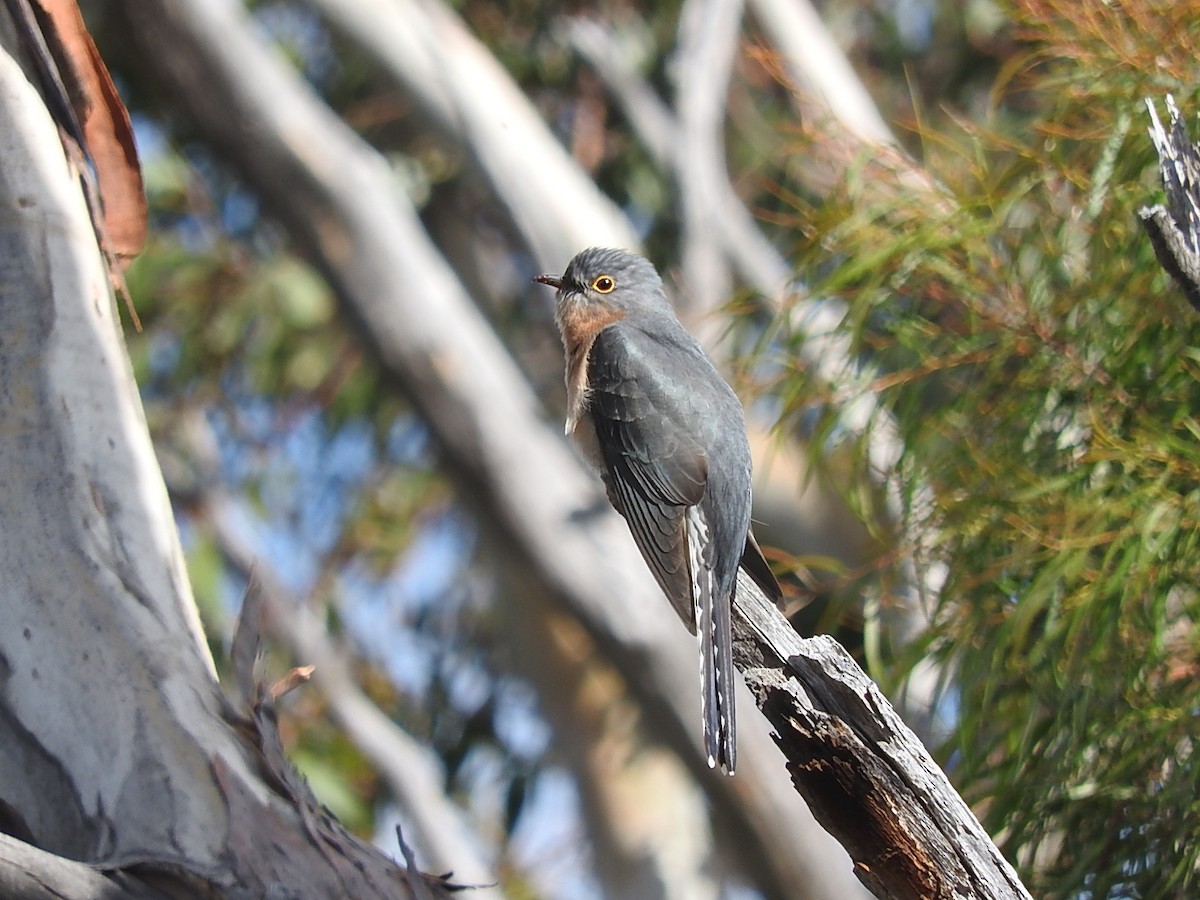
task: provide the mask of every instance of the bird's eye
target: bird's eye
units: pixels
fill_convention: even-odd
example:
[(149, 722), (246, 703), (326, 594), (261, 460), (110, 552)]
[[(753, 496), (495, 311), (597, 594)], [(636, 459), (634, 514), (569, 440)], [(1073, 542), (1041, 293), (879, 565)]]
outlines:
[(604, 294), (612, 292), (615, 287), (615, 282), (613, 278), (607, 275), (599, 275), (592, 283), (591, 287), (599, 293)]

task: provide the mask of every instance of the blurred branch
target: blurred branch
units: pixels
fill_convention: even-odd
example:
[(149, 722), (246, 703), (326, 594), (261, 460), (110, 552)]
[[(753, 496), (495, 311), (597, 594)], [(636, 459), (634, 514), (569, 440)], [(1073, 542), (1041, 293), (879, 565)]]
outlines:
[(724, 223), (712, 213), (721, 207), (721, 183), (728, 184), (724, 154), (726, 101), (733, 61), (740, 36), (742, 0), (685, 0), (680, 16), (678, 44), (673, 62), (679, 132), (673, 168), (682, 208), (681, 259), (684, 289), (681, 294), (686, 306), (703, 310), (713, 309), (730, 295), (732, 285), (719, 234)]
[[(680, 162), (677, 150), (683, 140), (681, 130), (672, 113), (641, 75), (619, 38), (604, 24), (592, 18), (576, 17), (566, 21), (564, 32), (572, 47), (592, 68), (605, 84), (638, 137), (660, 167), (670, 171)], [(724, 244), (723, 249), (744, 280), (769, 299), (778, 303), (785, 288), (795, 289), (792, 272), (782, 255), (765, 236), (730, 184), (727, 173), (722, 168), (698, 169), (690, 177), (707, 185), (700, 190), (714, 199), (708, 218), (721, 223), (715, 233)]]
[(665, 745), (645, 738), (653, 728), (640, 704), (630, 696), (623, 679), (574, 617), (564, 614), (546, 594), (531, 583), (518, 559), (500, 568), (503, 589), (521, 599), (505, 612), (498, 638), (504, 641), (514, 674), (533, 687), (538, 697), (538, 711), (555, 733), (546, 758), (571, 773), (578, 792), (581, 818), (593, 871), (606, 897), (646, 900), (716, 900), (726, 872), (744, 858), (737, 834), (728, 835), (720, 818), (709, 815), (709, 797), (677, 754)]
[(600, 245), (637, 248), (640, 241), (619, 209), (583, 173), (508, 74), (451, 10), (439, 0), (307, 0), (371, 54), (457, 144), (470, 150), (537, 258), (545, 265), (562, 265), (582, 247)]
[(831, 122), (838, 122), (860, 145), (897, 146), (896, 138), (884, 120), (873, 100), (809, 0), (749, 0), (751, 10), (770, 41), (783, 58), (786, 71), (802, 98), (802, 108), (821, 130), (828, 128)]
[(1161, 173), (1167, 204), (1140, 209), (1139, 215), (1150, 238), (1159, 262), (1181, 288), (1194, 308), (1200, 311), (1200, 145), (1192, 144), (1185, 124), (1172, 96), (1167, 94), (1166, 105), (1170, 119), (1170, 133), (1162, 127), (1153, 101), (1147, 99), (1146, 104), (1152, 123), (1149, 132), (1159, 158)]
[(267, 51), (228, 4), (188, 0), (119, 0), (114, 5), (156, 76), (176, 97), (203, 135), (236, 165), (322, 269), (383, 366), (401, 384), (436, 436), (462, 492), (538, 581), (579, 619), (614, 661), (647, 711), (647, 719), (704, 783), (730, 829), (742, 836), (743, 865), (772, 897), (789, 895), (788, 885), (809, 884), (816, 896), (849, 897), (858, 889), (848, 873), (829, 866), (842, 855), (814, 826), (806, 809), (787, 789), (762, 719), (744, 716), (739, 777), (725, 779), (708, 770), (699, 754), (694, 646), (659, 594), (623, 524), (613, 512), (592, 512), (600, 495), (596, 484), (562, 439), (560, 429), (547, 423), (527, 381), (437, 252), (379, 156), (355, 136), (280, 60)]
[(898, 190), (923, 194), (932, 208), (949, 212), (953, 203), (932, 177), (904, 151), (863, 84), (809, 0), (750, 0), (750, 8), (767, 38), (782, 57), (784, 72), (792, 83), (794, 103), (812, 139), (801, 161), (812, 188), (823, 194), (842, 181), (850, 165), (863, 164), (868, 170), (864, 183), (871, 192), (886, 196)]

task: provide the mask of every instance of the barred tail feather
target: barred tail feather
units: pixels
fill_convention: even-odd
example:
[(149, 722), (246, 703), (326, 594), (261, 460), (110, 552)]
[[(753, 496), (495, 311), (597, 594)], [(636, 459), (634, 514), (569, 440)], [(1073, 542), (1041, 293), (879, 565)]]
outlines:
[(712, 649), (718, 732), (717, 742), (719, 747), (718, 764), (729, 774), (733, 775), (736, 764), (735, 676), (732, 649), (731, 618), (731, 598), (713, 595), (713, 625), (714, 645)]
[(720, 766), (723, 771), (733, 775), (736, 759), (734, 701), (734, 672), (732, 650), (730, 598), (721, 595), (711, 563), (704, 558), (708, 543), (708, 530), (702, 513), (695, 507), (688, 512), (689, 533), (688, 538), (692, 591), (697, 635), (700, 647), (700, 670), (703, 730), (706, 755), (710, 767)]
[(718, 766), (730, 775), (734, 773), (736, 762), (736, 723), (734, 711), (734, 686), (729, 602), (709, 593), (707, 602), (702, 602), (698, 611), (700, 644), (703, 717), (705, 746), (709, 767)]

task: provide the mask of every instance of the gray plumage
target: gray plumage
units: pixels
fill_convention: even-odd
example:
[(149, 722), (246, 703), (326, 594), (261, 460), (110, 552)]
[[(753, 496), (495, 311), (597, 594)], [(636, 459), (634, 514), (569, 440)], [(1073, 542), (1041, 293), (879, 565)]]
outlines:
[(674, 316), (655, 268), (646, 259), (626, 251), (593, 248), (577, 254), (562, 276), (539, 276), (536, 280), (558, 288), (556, 315), (567, 357), (568, 430), (600, 470), (611, 503), (626, 520), (642, 556), (678, 614), (700, 641), (705, 744), (710, 763), (732, 773), (736, 759), (731, 609), (740, 561), (770, 596), (780, 591), (750, 532), (751, 496), (751, 459), (740, 402), (699, 345)]

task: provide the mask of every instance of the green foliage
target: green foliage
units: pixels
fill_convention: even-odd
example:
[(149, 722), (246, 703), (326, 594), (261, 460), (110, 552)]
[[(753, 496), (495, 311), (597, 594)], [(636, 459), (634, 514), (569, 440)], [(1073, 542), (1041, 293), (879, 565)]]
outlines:
[(363, 834), (370, 834), (375, 826), (375, 812), (367, 802), (381, 791), (377, 777), (369, 763), (345, 736), (328, 725), (325, 710), (306, 710), (295, 718), (307, 726), (302, 741), (289, 756), (321, 802), (331, 810), (344, 825)]
[[(822, 271), (813, 293), (842, 298), (850, 307), (845, 327), (870, 367), (881, 408), (894, 416), (905, 441), (903, 468), (932, 489), (935, 508), (911, 515), (901, 534), (932, 528), (949, 574), (928, 646), (951, 668), (958, 726), (944, 750), (948, 768), (1038, 895), (1052, 897), (1178, 897), (1200, 886), (1200, 765), (1195, 744), (1200, 701), (1200, 322), (1158, 266), (1136, 216), (1138, 207), (1161, 199), (1142, 99), (1169, 90), (1194, 118), (1200, 17), (1154, 4), (1030, 3), (1015, 12), (1030, 51), (1001, 73), (987, 125), (923, 131), (924, 168), (939, 179), (926, 190), (886, 188), (901, 180), (866, 162), (832, 200), (800, 211), (811, 232), (800, 258), (805, 271)], [(825, 450), (839, 434), (837, 406), (828, 404), (816, 432)], [(788, 390), (811, 410), (810, 376), (797, 372)]]

